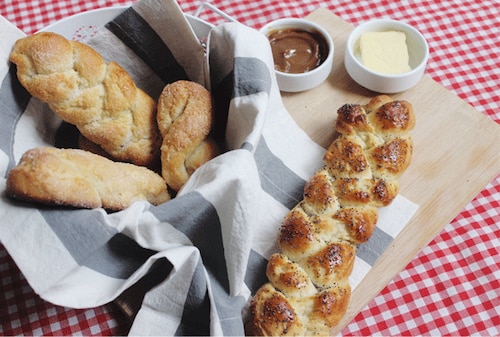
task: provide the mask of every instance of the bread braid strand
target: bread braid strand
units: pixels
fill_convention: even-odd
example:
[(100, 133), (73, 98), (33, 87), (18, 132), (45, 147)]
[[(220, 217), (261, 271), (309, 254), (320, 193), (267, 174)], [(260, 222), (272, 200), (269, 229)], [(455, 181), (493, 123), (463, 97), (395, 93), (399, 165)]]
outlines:
[(100, 54), (89, 46), (76, 41), (68, 40), (62, 36), (51, 32), (42, 32), (17, 40), (10, 55), (10, 61), (17, 65), (17, 78), (30, 94), (45, 103), (63, 120), (76, 126), (87, 139), (99, 145), (115, 159), (145, 166), (152, 166), (159, 161), (159, 151), (161, 141), (156, 121), (156, 102), (142, 90), (137, 88), (133, 80), (125, 70), (115, 62), (106, 63)]
[(269, 281), (258, 290), (251, 303), (252, 326), (256, 335), (290, 336), (295, 335), (328, 335), (330, 331), (343, 317), (349, 304), (351, 289), (348, 278), (352, 272), (356, 253), (356, 245), (365, 243), (372, 235), (377, 222), (379, 208), (389, 205), (399, 192), (398, 179), (410, 164), (413, 146), (409, 131), (415, 126), (415, 118), (411, 104), (405, 101), (396, 101), (385, 95), (375, 96), (367, 105), (346, 104), (338, 110), (336, 129), (339, 135), (330, 145), (324, 157), (324, 166), (315, 173), (304, 187), (303, 200), (287, 213), (280, 228), (278, 241), (281, 252), (273, 254), (269, 259), (266, 274)]

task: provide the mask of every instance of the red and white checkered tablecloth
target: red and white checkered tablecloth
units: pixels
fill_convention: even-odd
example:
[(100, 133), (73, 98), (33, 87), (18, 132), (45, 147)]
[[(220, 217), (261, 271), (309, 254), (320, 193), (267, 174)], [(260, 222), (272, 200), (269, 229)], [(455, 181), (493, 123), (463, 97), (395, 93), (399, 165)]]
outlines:
[[(341, 333), (349, 335), (500, 335), (500, 174), (484, 188), (429, 245), (424, 248), (355, 318)], [(408, 2), (372, 0), (360, 1), (345, 0), (331, 1), (310, 0), (306, 1), (212, 0), (213, 5), (244, 24), (258, 28), (268, 21), (282, 17), (302, 17), (319, 7), (325, 7), (354, 25), (373, 18), (389, 17), (403, 20), (418, 28), (428, 39), (431, 50), (427, 73), (438, 82), (496, 122), (500, 123), (500, 5), (497, 0), (457, 1), (416, 1)], [(40, 299), (32, 290), (4, 248), (0, 244), (0, 335), (114, 335), (127, 334), (129, 323), (126, 317), (112, 304), (88, 310), (77, 310), (55, 306)], [(134, 1), (120, 0), (86, 0), (30, 1), (8, 0), (0, 3), (0, 14), (28, 34), (58, 20), (86, 10), (121, 5), (130, 5)], [(186, 13), (194, 13), (201, 1), (180, 0), (179, 4)], [(216, 25), (222, 18), (211, 12), (202, 12), (202, 18)]]

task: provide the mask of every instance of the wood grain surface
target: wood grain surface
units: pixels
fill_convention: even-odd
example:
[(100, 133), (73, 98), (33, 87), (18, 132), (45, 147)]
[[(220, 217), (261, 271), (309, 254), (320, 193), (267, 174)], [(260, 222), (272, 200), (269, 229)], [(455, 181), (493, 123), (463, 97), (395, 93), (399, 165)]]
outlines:
[[(500, 172), (500, 126), (430, 78), (425, 74), (418, 85), (407, 91), (390, 96), (396, 99), (403, 99), (412, 103), (416, 115), (417, 123), (411, 134), (414, 142), (414, 152), (411, 165), (400, 180), (401, 194), (420, 206), (417, 213), (380, 258), (366, 277), (353, 292), (348, 310), (343, 320), (332, 332), (334, 336), (383, 289), (409, 262), (425, 246)], [(324, 83), (314, 89), (300, 93), (282, 93), (285, 106), (296, 121), (316, 142), (326, 148), (335, 137), (334, 128), (336, 110), (346, 103), (358, 103), (365, 104), (378, 93), (362, 88), (349, 77), (343, 63), (345, 46), (349, 33), (354, 27), (326, 9), (317, 9), (306, 18), (325, 27), (332, 37), (335, 45), (335, 57), (332, 73)]]

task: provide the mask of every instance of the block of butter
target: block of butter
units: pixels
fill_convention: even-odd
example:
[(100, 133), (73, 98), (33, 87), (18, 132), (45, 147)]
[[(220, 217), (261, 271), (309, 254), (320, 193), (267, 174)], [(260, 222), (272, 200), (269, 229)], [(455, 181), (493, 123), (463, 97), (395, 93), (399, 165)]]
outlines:
[(360, 50), (361, 62), (368, 68), (374, 71), (385, 74), (398, 74), (410, 71), (408, 49), (406, 43), (406, 37), (405, 33), (397, 31), (386, 31), (382, 32), (367, 32), (362, 34), (360, 38)]

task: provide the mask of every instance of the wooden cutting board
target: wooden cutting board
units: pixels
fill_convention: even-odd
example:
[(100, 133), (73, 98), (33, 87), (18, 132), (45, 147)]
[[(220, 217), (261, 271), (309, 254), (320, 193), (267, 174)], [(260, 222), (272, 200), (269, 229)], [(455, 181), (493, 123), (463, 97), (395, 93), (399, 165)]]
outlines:
[[(417, 86), (407, 91), (391, 96), (396, 99), (403, 99), (412, 102), (418, 123), (412, 133), (414, 144), (413, 162), (400, 180), (401, 194), (420, 206), (418, 211), (405, 228), (380, 258), (366, 277), (353, 292), (348, 310), (343, 320), (332, 333), (335, 335), (365, 307), (409, 262), (425, 246), (500, 172), (500, 126), (434, 81), (426, 74)], [(376, 93), (360, 87), (348, 75), (343, 64), (345, 47), (349, 32), (354, 28), (327, 9), (319, 9), (308, 15), (308, 19), (321, 25), (331, 34), (335, 45), (335, 56), (332, 74), (322, 85), (306, 92), (289, 94), (282, 93), (285, 106), (296, 121), (316, 142), (327, 148), (334, 137), (334, 126), (337, 109), (346, 103), (357, 103), (366, 104)]]

